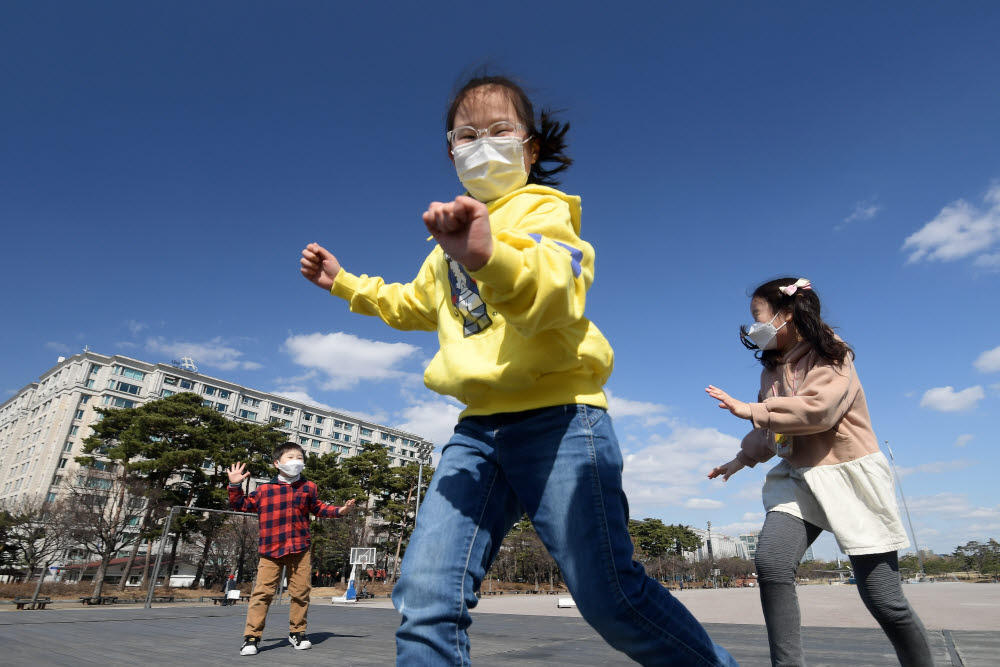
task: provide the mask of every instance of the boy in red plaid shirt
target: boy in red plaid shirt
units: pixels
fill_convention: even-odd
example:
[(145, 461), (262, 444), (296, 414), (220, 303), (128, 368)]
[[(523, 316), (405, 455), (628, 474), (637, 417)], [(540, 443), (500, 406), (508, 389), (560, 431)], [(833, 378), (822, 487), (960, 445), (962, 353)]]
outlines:
[(257, 513), (259, 517), (259, 545), (260, 559), (255, 586), (249, 602), (242, 655), (256, 655), (269, 606), (273, 598), (283, 565), (286, 570), (290, 600), (290, 623), (289, 640), (295, 649), (309, 649), (311, 645), (305, 633), (311, 585), (310, 514), (320, 517), (339, 517), (353, 512), (355, 500), (348, 500), (342, 508), (320, 502), (316, 485), (300, 476), (304, 465), (304, 451), (298, 444), (287, 442), (275, 448), (273, 459), (279, 474), (248, 495), (243, 494), (242, 482), (250, 476), (243, 463), (232, 464), (228, 470), (230, 506), (236, 511)]

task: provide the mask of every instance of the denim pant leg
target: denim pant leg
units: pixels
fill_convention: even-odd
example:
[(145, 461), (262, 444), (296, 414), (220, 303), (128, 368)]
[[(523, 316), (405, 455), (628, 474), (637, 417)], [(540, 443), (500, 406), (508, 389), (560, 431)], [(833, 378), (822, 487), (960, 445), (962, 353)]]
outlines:
[(456, 433), (442, 452), (442, 456), (420, 508), (418, 521), (401, 565), (401, 579), (392, 592), (393, 603), (403, 618), (396, 633), (397, 664), (407, 666), (470, 665), (470, 651), (467, 629), (472, 622), (468, 610), (476, 605), (478, 589), (505, 536), (522, 511), (496, 461), (492, 444), (492, 433), (465, 419), (456, 428)]
[(644, 568), (632, 559), (633, 547), (627, 528), (627, 503), (621, 484), (622, 459), (610, 418), (603, 409), (572, 405), (555, 407), (524, 421), (502, 428), (497, 436), (497, 451), (502, 466), (544, 544), (556, 560), (580, 612), (608, 643), (643, 665), (737, 665), (726, 650), (714, 644), (697, 619), (658, 582), (645, 574)]

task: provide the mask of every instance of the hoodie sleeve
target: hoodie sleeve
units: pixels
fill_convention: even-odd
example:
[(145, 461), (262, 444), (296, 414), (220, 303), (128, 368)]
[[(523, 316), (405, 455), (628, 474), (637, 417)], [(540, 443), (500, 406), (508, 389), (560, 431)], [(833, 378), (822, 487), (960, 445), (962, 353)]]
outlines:
[(346, 299), (352, 312), (378, 317), (391, 327), (400, 330), (415, 330), (434, 331), (437, 327), (437, 315), (435, 299), (435, 279), (431, 254), (424, 262), (414, 280), (408, 283), (385, 283), (381, 277), (357, 276), (342, 269), (335, 279), (330, 294)]
[(568, 203), (556, 197), (541, 197), (521, 218), (513, 228), (500, 231), (494, 238), (494, 253), (485, 266), (470, 274), (477, 282), (483, 299), (504, 316), (508, 324), (515, 327), (521, 335), (529, 337), (541, 331), (560, 328), (577, 321), (583, 317), (587, 292), (593, 280), (595, 254), (592, 246), (579, 238), (574, 228)]
[(793, 435), (806, 435), (820, 433), (831, 429), (842, 419), (856, 399), (860, 385), (853, 370), (853, 365), (849, 358), (842, 364), (836, 366), (826, 362), (817, 364), (808, 370), (793, 396), (772, 396), (760, 402), (750, 404), (752, 424), (758, 429), (767, 429), (774, 433)]

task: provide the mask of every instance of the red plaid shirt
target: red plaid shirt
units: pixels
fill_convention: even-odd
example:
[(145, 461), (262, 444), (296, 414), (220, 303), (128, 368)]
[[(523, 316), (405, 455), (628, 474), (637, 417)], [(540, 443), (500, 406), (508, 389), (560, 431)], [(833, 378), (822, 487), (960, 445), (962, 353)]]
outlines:
[(261, 485), (246, 497), (241, 486), (229, 485), (229, 500), (231, 508), (236, 511), (257, 513), (259, 517), (259, 551), (262, 556), (274, 558), (307, 550), (310, 545), (310, 512), (318, 517), (338, 517), (340, 508), (319, 501), (316, 484), (301, 477), (291, 484), (279, 482), (277, 477)]

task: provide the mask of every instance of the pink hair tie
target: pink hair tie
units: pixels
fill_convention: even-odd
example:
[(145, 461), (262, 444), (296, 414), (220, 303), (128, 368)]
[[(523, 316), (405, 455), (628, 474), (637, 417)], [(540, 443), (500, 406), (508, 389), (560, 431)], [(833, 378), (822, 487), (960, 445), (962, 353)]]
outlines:
[(779, 291), (787, 296), (791, 296), (795, 294), (796, 291), (800, 289), (805, 290), (811, 290), (811, 281), (803, 278), (796, 281), (795, 283), (779, 288)]

